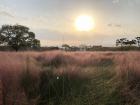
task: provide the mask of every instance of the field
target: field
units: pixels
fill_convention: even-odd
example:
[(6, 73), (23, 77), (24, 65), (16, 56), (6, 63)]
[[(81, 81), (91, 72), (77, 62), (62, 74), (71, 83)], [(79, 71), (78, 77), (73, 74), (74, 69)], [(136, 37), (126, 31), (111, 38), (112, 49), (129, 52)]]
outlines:
[(140, 105), (140, 52), (73, 52), (51, 51), (46, 52), (0, 52), (0, 105)]

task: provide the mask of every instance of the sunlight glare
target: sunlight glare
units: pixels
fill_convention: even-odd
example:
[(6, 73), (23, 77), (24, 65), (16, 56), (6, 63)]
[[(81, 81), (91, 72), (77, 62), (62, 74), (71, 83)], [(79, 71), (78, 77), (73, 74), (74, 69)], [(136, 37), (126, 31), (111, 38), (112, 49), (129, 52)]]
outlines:
[(93, 28), (94, 30), (95, 24), (94, 20), (91, 16), (83, 15), (78, 17), (77, 18), (75, 22), (75, 26), (78, 31), (91, 31)]

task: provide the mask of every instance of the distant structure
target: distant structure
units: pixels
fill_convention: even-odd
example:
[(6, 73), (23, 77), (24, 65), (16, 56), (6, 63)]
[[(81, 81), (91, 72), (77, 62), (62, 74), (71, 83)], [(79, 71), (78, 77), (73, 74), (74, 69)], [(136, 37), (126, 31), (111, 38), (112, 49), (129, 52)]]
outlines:
[(77, 46), (79, 47), (75, 46), (71, 46), (67, 44), (63, 44), (61, 48), (59, 49), (66, 51), (89, 51), (99, 49), (103, 47), (100, 45), (92, 45), (94, 46), (89, 45), (89, 46), (84, 44)]
[(102, 48), (102, 45), (95, 45), (91, 48)]
[(89, 46), (83, 44), (79, 46), (81, 52), (82, 51), (86, 51), (88, 47)]

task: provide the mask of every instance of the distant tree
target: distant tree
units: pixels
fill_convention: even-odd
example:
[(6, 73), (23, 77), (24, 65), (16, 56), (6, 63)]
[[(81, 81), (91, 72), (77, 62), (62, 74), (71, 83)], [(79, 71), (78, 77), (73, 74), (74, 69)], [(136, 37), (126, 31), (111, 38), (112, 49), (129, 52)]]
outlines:
[(137, 41), (133, 39), (134, 40), (130, 41), (131, 45), (133, 45), (137, 44)]
[(123, 42), (124, 45), (128, 45), (131, 46), (136, 44), (138, 42), (135, 40), (125, 40), (127, 41)]
[(77, 51), (81, 49), (80, 48), (76, 46), (71, 46), (71, 50), (73, 51)]
[(121, 38), (120, 41), (122, 47), (124, 44), (125, 41), (126, 43), (127, 39), (128, 38)]
[(122, 39), (117, 39), (116, 42), (116, 46), (120, 46), (119, 45), (123, 46), (124, 44), (125, 41), (126, 43), (127, 39), (125, 38), (120, 38)]
[(138, 42), (135, 40), (129, 40), (125, 38), (120, 38), (122, 39), (117, 39), (116, 42), (116, 46), (120, 46), (119, 45), (123, 46), (127, 46), (127, 45), (131, 46), (136, 44)]
[(67, 44), (63, 44), (62, 46), (66, 51), (70, 49), (70, 46)]
[(138, 47), (140, 47), (140, 37), (136, 37), (137, 43), (138, 43)]
[(34, 39), (32, 45), (33, 48), (39, 48), (40, 46), (40, 40), (36, 39)]
[(40, 47), (40, 41), (36, 39), (35, 38), (35, 34), (32, 32), (30, 32), (28, 27), (20, 25), (3, 25), (1, 29), (0, 30), (0, 44), (3, 44), (11, 47), (17, 51), (22, 47), (27, 47), (31, 48), (36, 47)]
[(119, 46), (120, 42), (121, 43), (119, 39), (117, 39), (116, 42), (116, 46)]

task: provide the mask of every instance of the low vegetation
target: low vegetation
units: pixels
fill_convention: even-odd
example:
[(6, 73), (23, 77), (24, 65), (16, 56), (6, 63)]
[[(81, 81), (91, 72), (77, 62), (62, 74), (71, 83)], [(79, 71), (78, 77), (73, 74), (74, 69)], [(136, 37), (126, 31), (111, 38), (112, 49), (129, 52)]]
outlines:
[(140, 60), (140, 52), (72, 52), (52, 51), (49, 52), (20, 52), (16, 53), (12, 52), (0, 52), (0, 105), (139, 105), (140, 101), (140, 64), (139, 66)]

